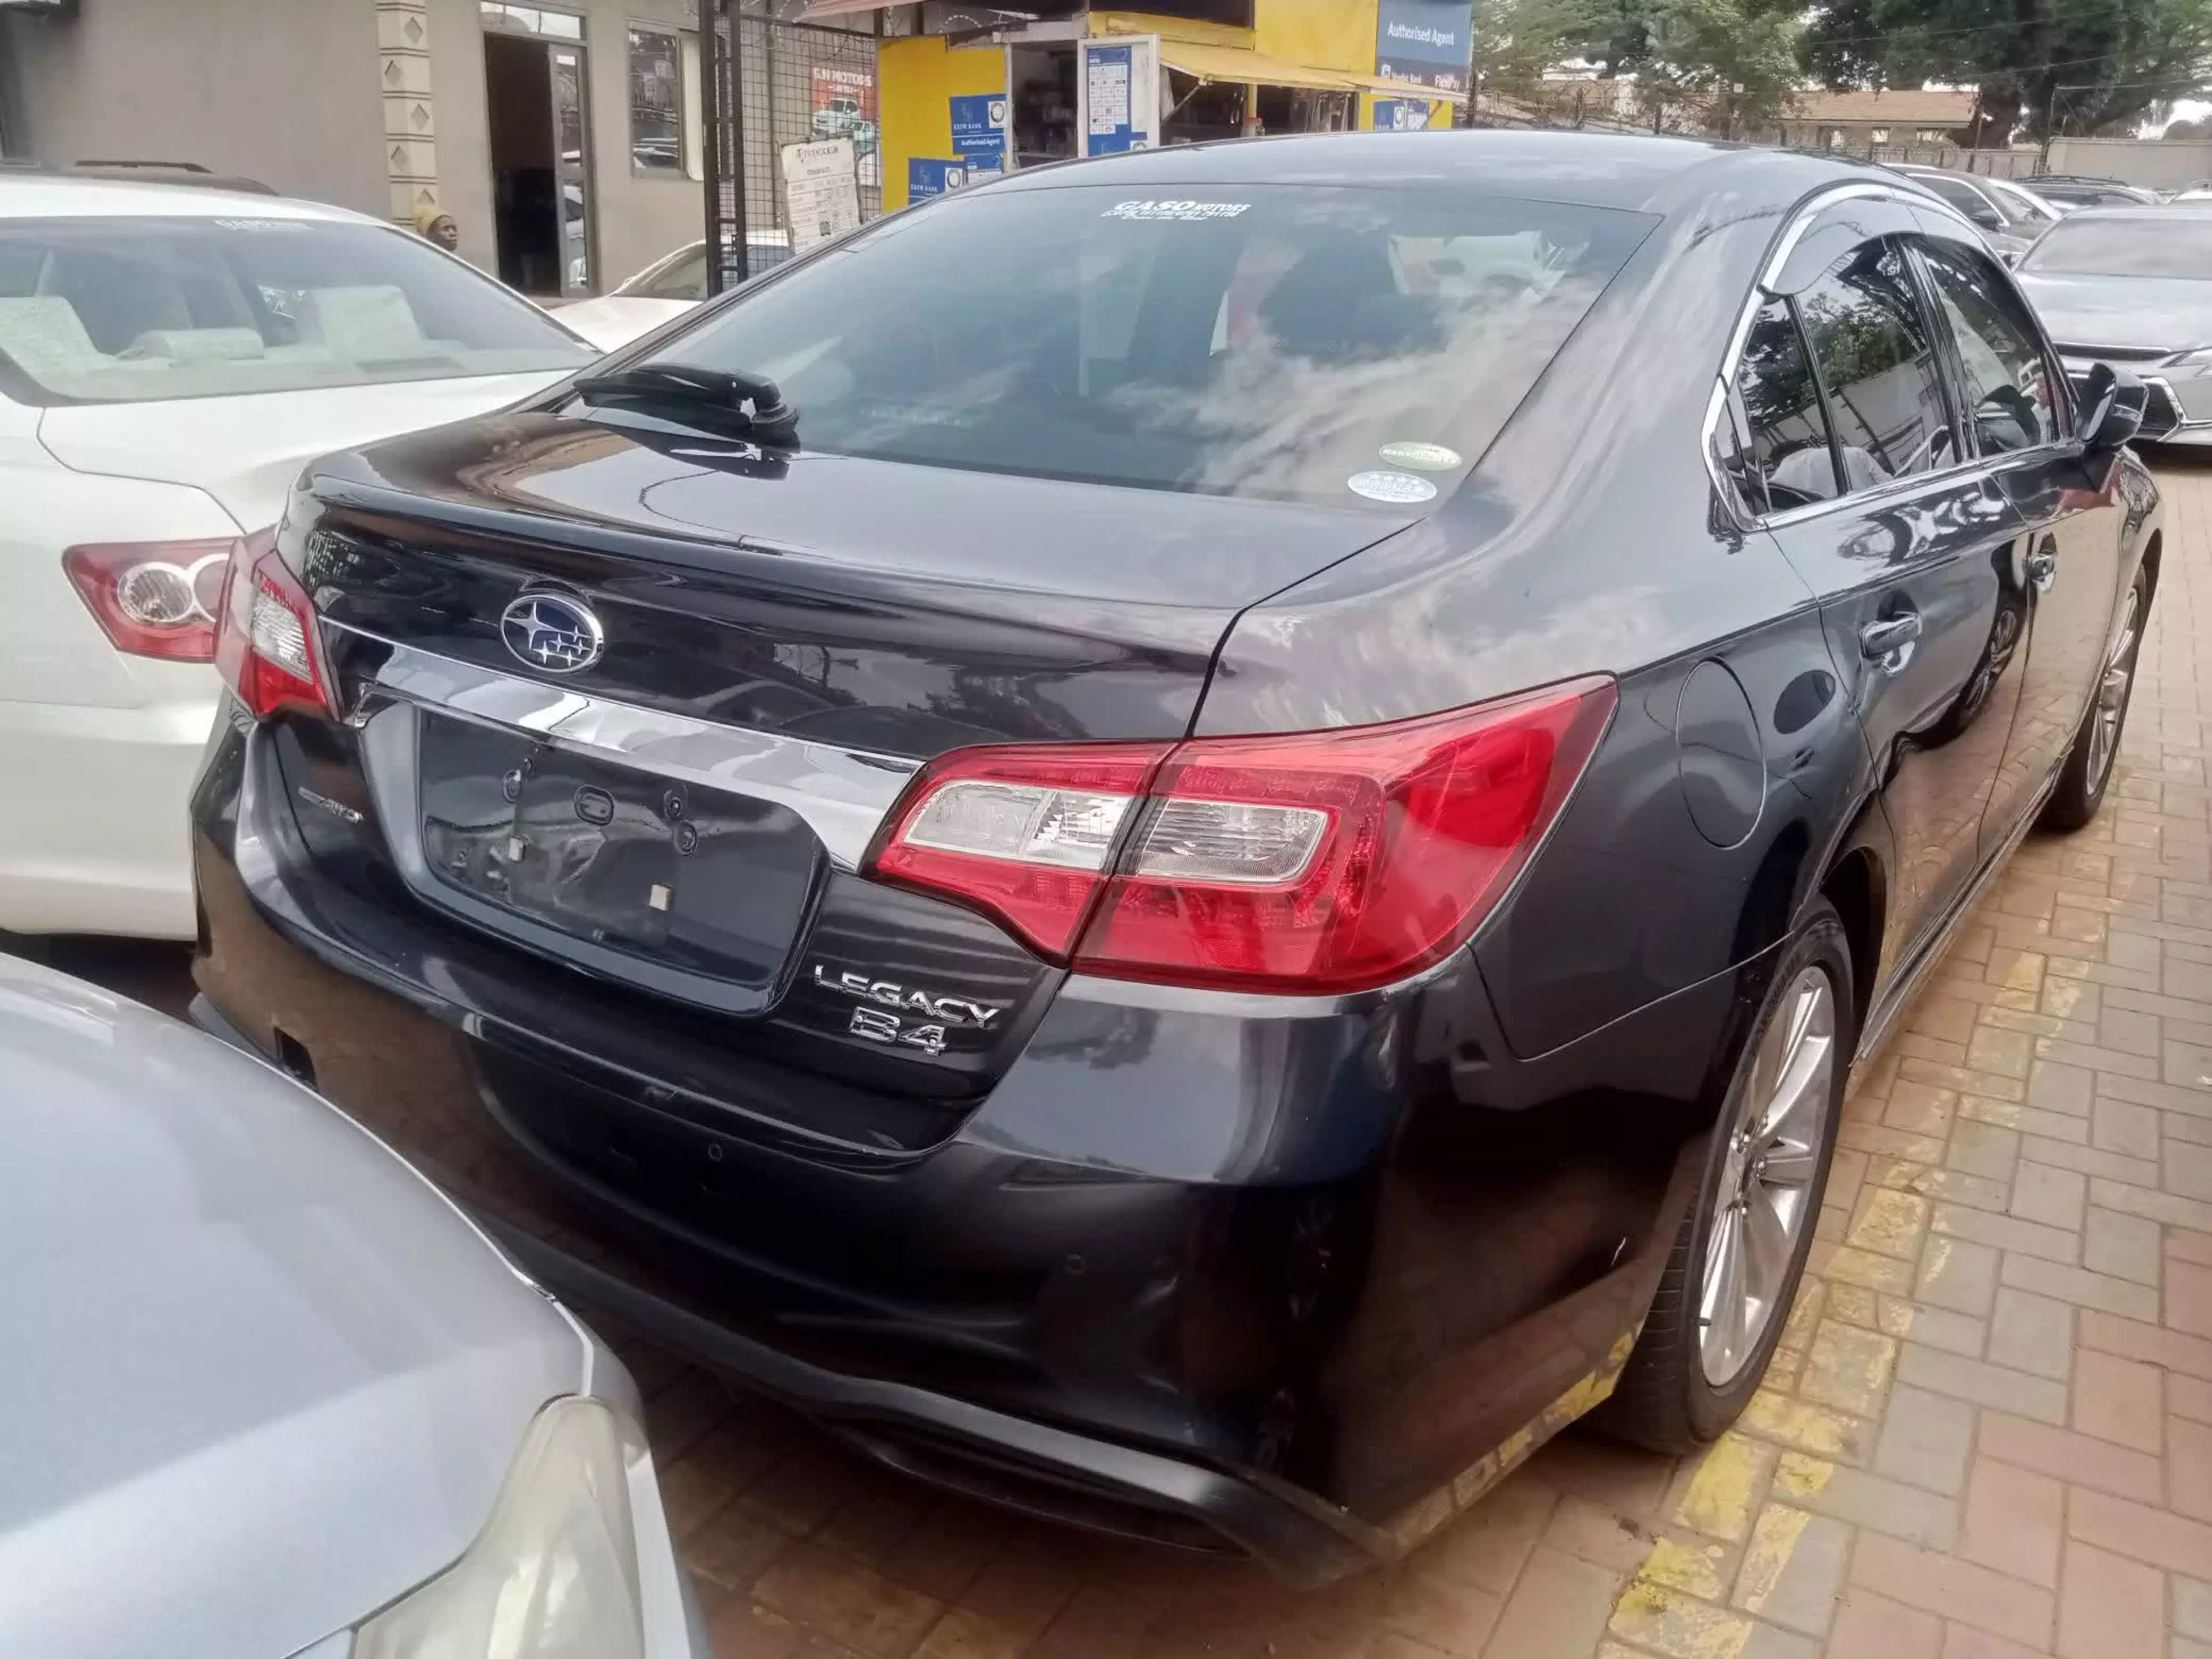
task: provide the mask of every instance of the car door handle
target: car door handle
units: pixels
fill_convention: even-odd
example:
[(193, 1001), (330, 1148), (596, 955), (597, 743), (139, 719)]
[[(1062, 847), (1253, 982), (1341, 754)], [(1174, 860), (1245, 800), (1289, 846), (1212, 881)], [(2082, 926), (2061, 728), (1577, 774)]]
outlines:
[(2055, 581), (2057, 574), (2057, 557), (2055, 550), (2046, 547), (2031, 554), (2026, 562), (2026, 572), (2028, 580), (2039, 592), (2047, 592)]
[(1922, 618), (1916, 611), (1866, 624), (1859, 632), (1863, 655), (1887, 672), (1894, 675), (1905, 666), (1923, 632)]

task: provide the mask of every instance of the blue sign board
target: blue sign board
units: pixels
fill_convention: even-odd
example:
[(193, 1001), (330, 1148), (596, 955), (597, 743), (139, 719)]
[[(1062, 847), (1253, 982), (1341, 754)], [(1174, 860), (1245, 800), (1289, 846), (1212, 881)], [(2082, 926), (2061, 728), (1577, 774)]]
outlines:
[(963, 160), (915, 157), (909, 159), (908, 193), (910, 200), (917, 201), (960, 189), (969, 181), (969, 168)]
[(1375, 131), (1425, 130), (1429, 125), (1431, 110), (1428, 100), (1377, 99), (1373, 105)]
[(1004, 94), (957, 95), (949, 99), (952, 149), (972, 163), (987, 157), (1004, 158), (1008, 100)]
[(1378, 76), (1428, 84), (1444, 91), (1459, 92), (1467, 88), (1472, 57), (1473, 0), (1379, 0), (1376, 55)]

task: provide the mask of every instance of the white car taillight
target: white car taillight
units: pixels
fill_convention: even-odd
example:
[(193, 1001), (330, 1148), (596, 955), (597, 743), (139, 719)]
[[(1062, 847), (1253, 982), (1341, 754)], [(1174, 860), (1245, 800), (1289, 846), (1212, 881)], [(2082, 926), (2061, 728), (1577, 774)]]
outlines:
[(280, 558), (269, 532), (247, 538), (233, 565), (221, 607), (222, 624), (214, 655), (219, 672), (256, 719), (264, 719), (289, 705), (327, 714), (331, 709), (314, 639), (314, 612), (307, 594)]
[(64, 572), (116, 650), (131, 654), (173, 660), (204, 662), (213, 660), (217, 617), (228, 570), (238, 544), (229, 540), (79, 544), (64, 553)]

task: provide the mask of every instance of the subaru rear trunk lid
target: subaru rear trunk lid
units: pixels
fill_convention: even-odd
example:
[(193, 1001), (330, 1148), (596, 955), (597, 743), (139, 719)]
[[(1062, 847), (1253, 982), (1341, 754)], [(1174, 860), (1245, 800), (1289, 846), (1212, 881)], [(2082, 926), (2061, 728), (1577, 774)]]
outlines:
[[(520, 413), (420, 434), (319, 464), (290, 508), (279, 546), (313, 599), (341, 720), (275, 720), (270, 748), (306, 875), (354, 890), (364, 929), (383, 931), (393, 880), (465, 933), (434, 949), (484, 1024), (530, 1031), (580, 969), (610, 988), (563, 1029), (652, 1084), (652, 1104), (720, 1124), (730, 1109), (851, 1145), (908, 1151), (941, 1138), (1021, 1049), (1060, 975), (986, 915), (860, 876), (874, 832), (921, 764), (969, 744), (1178, 739), (1191, 726), (1217, 644), (1239, 609), (1388, 534), (1405, 520), (1369, 514), (805, 454), (768, 456), (744, 443)], [(530, 629), (501, 623), (556, 611), (586, 651), (532, 660)]]
[[(730, 726), (786, 732), (919, 760), (969, 742), (1173, 738), (1188, 728), (1214, 649), (1237, 611), (1400, 529), (1413, 517), (806, 453), (785, 454), (659, 423), (517, 413), (419, 434), (321, 465), (313, 481), (329, 557), (311, 572), (318, 607), (330, 622), (490, 670), (555, 681), (581, 693)], [(501, 612), (529, 588), (552, 588), (587, 604), (605, 632), (604, 654), (585, 672), (555, 675), (517, 657), (501, 635)]]

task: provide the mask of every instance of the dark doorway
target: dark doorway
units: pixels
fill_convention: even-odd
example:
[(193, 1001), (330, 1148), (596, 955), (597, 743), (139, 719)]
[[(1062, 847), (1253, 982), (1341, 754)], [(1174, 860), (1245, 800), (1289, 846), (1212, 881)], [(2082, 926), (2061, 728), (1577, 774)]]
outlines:
[(498, 276), (520, 292), (545, 297), (577, 296), (592, 292), (588, 165), (584, 125), (584, 63), (581, 47), (487, 30), (484, 38), (486, 90)]
[(1070, 45), (1015, 46), (1009, 50), (1012, 79), (1012, 120), (1016, 167), (1030, 166), (1075, 156), (1079, 152), (1076, 137), (1076, 49)]

